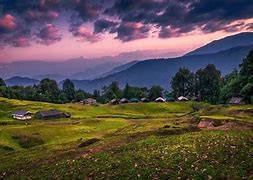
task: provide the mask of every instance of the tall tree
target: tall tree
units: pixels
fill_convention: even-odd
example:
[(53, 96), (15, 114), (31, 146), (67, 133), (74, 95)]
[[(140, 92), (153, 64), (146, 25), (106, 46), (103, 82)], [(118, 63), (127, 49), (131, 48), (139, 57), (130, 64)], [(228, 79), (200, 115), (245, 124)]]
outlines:
[(155, 100), (157, 98), (162, 96), (163, 94), (163, 88), (160, 86), (155, 86), (157, 85), (153, 86), (152, 86), (149, 92), (149, 99), (151, 100)]
[(193, 96), (194, 90), (194, 73), (192, 72), (187, 68), (180, 68), (173, 78), (172, 77), (171, 86), (173, 90), (173, 93), (175, 97), (182, 96)]
[(233, 72), (227, 75), (223, 78), (223, 83), (220, 94), (219, 101), (222, 103), (226, 103), (231, 97), (235, 97), (240, 95), (240, 91), (241, 89), (239, 88), (241, 83), (239, 74), (237, 70), (233, 70)]
[(240, 94), (245, 97), (246, 100), (252, 103), (253, 103), (253, 49), (252, 49), (246, 58), (245, 58), (240, 66), (240, 72), (239, 72), (241, 79), (241, 89)]
[(6, 86), (6, 85), (5, 81), (1, 78), (0, 79), (0, 86)]
[(216, 69), (215, 65), (211, 64), (208, 64), (204, 69), (200, 69), (196, 72), (196, 76), (195, 81), (196, 79), (195, 85), (197, 96), (198, 96), (203, 100), (212, 103), (217, 103), (220, 94), (221, 82), (221, 72)]
[(42, 102), (43, 101), (54, 102), (58, 102), (58, 96), (60, 93), (60, 91), (57, 84), (55, 80), (52, 80), (47, 78), (42, 80), (41, 80), (38, 86), (38, 91), (40, 94)]
[(63, 86), (63, 92), (65, 93), (67, 100), (68, 101), (72, 101), (74, 99), (75, 95), (75, 88), (74, 84), (71, 80), (67, 79), (65, 81), (64, 79)]
[(104, 94), (107, 99), (110, 100), (115, 98), (116, 99), (120, 99), (122, 96), (122, 92), (119, 87), (118, 82), (114, 82), (116, 81), (112, 82), (109, 86), (104, 88)]

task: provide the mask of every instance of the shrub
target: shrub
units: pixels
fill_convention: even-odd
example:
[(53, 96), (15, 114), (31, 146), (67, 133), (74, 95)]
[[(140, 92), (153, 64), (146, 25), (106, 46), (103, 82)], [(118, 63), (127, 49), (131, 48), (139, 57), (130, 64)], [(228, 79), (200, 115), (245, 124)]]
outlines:
[(34, 135), (16, 135), (12, 137), (13, 139), (17, 140), (19, 145), (23, 148), (30, 148), (40, 145), (44, 144), (44, 140), (37, 134), (32, 134)]
[(80, 143), (78, 147), (81, 148), (82, 147), (86, 147), (91, 145), (101, 140), (97, 138), (93, 138), (88, 140), (87, 140), (81, 143), (81, 145)]

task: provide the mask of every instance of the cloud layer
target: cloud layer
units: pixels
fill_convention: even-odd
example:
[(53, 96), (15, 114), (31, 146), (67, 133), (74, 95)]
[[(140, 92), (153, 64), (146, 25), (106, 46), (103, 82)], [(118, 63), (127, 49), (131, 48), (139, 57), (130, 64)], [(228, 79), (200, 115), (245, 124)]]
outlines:
[[(6, 46), (21, 47), (25, 47), (29, 46), (33, 43), (37, 43), (45, 45), (50, 45), (60, 41), (64, 38), (60, 33), (60, 29), (61, 25), (68, 25), (70, 33), (80, 41), (87, 41), (93, 43), (100, 41), (107, 34), (112, 34), (114, 38), (123, 42), (127, 42), (139, 39), (149, 38), (155, 31), (158, 38), (166, 38), (182, 36), (195, 32), (210, 33), (219, 31), (232, 32), (237, 32), (244, 29), (249, 30), (253, 29), (252, 23), (247, 24), (244, 20), (253, 18), (253, 3), (249, 0), (178, 0), (98, 0), (4, 0), (0, 0), (0, 49)], [(65, 24), (60, 24), (60, 19), (65, 19)], [(87, 24), (92, 24), (88, 28)]]

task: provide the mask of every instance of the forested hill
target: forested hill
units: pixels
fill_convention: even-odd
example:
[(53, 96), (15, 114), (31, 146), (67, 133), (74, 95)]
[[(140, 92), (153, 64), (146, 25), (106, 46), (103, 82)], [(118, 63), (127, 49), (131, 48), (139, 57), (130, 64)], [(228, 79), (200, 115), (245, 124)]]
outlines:
[(80, 88), (91, 92), (96, 89), (100, 89), (104, 86), (109, 84), (113, 81), (117, 81), (121, 87), (128, 83), (134, 86), (150, 87), (153, 85), (160, 85), (166, 89), (170, 89), (170, 83), (169, 83), (171, 79), (180, 67), (186, 67), (193, 71), (194, 71), (207, 65), (208, 64), (213, 64), (221, 71), (223, 75), (231, 72), (234, 68), (238, 68), (243, 59), (249, 52), (253, 48), (253, 44), (249, 46), (244, 46), (232, 48), (227, 50), (216, 53), (200, 55), (185, 56), (177, 58), (162, 59), (152, 60), (148, 60), (140, 62), (123, 71), (113, 74), (103, 78), (96, 79), (92, 81), (79, 81), (75, 84), (77, 88)]

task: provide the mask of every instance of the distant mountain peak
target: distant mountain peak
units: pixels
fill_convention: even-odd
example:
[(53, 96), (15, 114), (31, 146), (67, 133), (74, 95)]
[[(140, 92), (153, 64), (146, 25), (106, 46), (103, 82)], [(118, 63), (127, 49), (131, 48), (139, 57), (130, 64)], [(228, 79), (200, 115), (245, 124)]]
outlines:
[(243, 32), (238, 34), (225, 37), (221, 39), (215, 40), (201, 47), (196, 49), (193, 51), (186, 54), (185, 56), (193, 55), (206, 54), (215, 53), (220, 51), (229, 49), (234, 47), (243, 46), (248, 46), (253, 44), (253, 32)]

